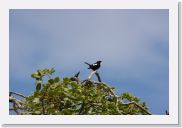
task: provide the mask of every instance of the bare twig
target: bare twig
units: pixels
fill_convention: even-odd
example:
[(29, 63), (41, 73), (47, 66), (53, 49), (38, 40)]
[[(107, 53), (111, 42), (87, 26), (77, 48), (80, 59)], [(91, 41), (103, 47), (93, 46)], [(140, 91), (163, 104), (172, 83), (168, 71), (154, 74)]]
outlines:
[(101, 82), (101, 79), (99, 74), (97, 70), (93, 71), (89, 74), (89, 75), (87, 80), (91, 80), (91, 79), (93, 76), (95, 74), (99, 82)]
[[(42, 97), (41, 106), (42, 104), (42, 114), (45, 115), (46, 114), (45, 111), (45, 106), (44, 102), (45, 94), (47, 93), (44, 93)], [(46, 90), (47, 92), (47, 89)]]
[(17, 110), (22, 109), (23, 109), (23, 103), (21, 101), (16, 99), (12, 96), (9, 97), (9, 102), (12, 102), (13, 104), (13, 108), (8, 109), (10, 110), (14, 110), (18, 116), (19, 114), (20, 116), (20, 112)]
[(23, 95), (23, 94), (11, 91), (9, 92), (11, 97), (12, 94), (14, 94), (21, 97), (25, 98), (27, 97)]
[(84, 109), (85, 103), (83, 100), (83, 104), (82, 102), (80, 109), (79, 110), (79, 115), (81, 115)]
[(88, 77), (88, 80), (90, 80), (97, 71), (92, 71)]
[(46, 89), (41, 98), (42, 99), (41, 103), (42, 107), (42, 114), (45, 115), (47, 114), (45, 108), (45, 102), (44, 101), (47, 91), (50, 87), (51, 86), (46, 86)]
[(16, 108), (12, 107), (8, 109), (11, 111), (15, 111), (15, 109)]
[(144, 111), (146, 114), (151, 115), (153, 115), (145, 109), (134, 101), (132, 101), (128, 103), (124, 103), (120, 102), (124, 105), (129, 105), (134, 104), (135, 105)]
[(119, 97), (119, 96), (115, 94), (113, 90), (110, 88), (112, 87), (103, 82), (99, 82), (95, 81), (92, 80), (91, 82), (95, 84), (102, 84), (107, 86), (105, 87), (109, 87), (107, 88), (111, 90), (109, 90), (111, 94), (111, 95), (115, 97)]
[(91, 81), (91, 79), (93, 76), (97, 71), (91, 71), (91, 72), (88, 77), (88, 78), (82, 81), (81, 84), (82, 84), (88, 81)]
[(19, 100), (15, 99), (14, 97), (10, 96), (9, 98), (9, 102), (11, 102), (15, 104), (18, 108), (21, 108), (23, 103)]

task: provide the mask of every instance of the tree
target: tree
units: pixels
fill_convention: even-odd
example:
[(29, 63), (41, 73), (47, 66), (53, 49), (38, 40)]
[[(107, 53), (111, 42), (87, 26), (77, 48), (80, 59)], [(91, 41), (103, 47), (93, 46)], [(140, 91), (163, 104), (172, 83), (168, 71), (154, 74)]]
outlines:
[[(101, 81), (98, 71), (94, 71), (89, 75), (88, 79), (81, 81), (79, 80), (78, 76), (68, 77), (61, 79), (58, 77), (52, 78), (52, 74), (56, 71), (53, 68), (49, 69), (38, 70), (30, 76), (36, 80), (36, 90), (30, 96), (25, 96), (19, 93), (14, 92), (10, 92), (9, 101), (13, 104), (8, 110), (13, 111), (20, 115), (151, 115), (145, 102), (141, 102), (139, 98), (134, 96), (130, 93), (123, 93), (119, 95), (115, 95), (114, 88)], [(91, 79), (95, 73), (99, 81), (94, 81)], [(48, 76), (46, 82), (42, 82), (44, 81), (46, 76)], [(17, 98), (18, 95), (21, 98)]]

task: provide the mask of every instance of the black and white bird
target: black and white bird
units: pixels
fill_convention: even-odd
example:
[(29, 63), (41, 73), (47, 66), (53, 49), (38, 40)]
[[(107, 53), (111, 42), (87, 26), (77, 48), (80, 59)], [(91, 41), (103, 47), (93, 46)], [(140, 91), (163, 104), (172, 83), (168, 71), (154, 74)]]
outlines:
[(78, 78), (80, 73), (80, 71), (73, 76)]
[(74, 76), (70, 78), (71, 81), (75, 81), (75, 82), (79, 83), (80, 81), (79, 77), (80, 71), (79, 72), (74, 75)]
[(90, 64), (86, 62), (84, 63), (87, 64), (89, 66), (88, 69), (93, 69), (91, 70), (95, 71), (100, 68), (101, 64), (102, 61), (97, 61), (96, 63)]

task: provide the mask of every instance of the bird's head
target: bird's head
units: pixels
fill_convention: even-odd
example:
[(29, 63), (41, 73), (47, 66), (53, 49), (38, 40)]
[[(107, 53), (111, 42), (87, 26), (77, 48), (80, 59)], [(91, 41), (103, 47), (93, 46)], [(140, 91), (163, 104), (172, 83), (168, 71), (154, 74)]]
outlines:
[(103, 62), (99, 60), (99, 61), (96, 62), (100, 64), (101, 62)]

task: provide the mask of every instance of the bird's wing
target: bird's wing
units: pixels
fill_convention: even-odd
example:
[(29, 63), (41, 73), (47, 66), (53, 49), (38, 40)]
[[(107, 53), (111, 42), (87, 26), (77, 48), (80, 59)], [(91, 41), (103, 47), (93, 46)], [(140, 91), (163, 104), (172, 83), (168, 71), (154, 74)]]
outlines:
[(99, 64), (95, 63), (94, 62), (93, 66), (97, 66)]

